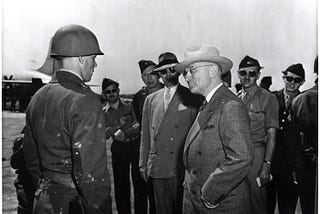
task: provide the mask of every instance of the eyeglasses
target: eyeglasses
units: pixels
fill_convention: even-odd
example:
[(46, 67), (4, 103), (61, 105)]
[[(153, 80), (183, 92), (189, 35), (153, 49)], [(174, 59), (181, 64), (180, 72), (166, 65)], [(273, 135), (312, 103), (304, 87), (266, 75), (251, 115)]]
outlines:
[(107, 94), (115, 93), (119, 90), (117, 89), (113, 89), (111, 90), (105, 90), (104, 92)]
[(283, 76), (283, 79), (288, 82), (293, 83), (293, 82), (296, 83), (300, 83), (304, 80), (302, 78), (298, 77), (287, 76)]
[(198, 71), (199, 71), (197, 68), (208, 66), (212, 66), (209, 64), (205, 64), (207, 65), (194, 66), (190, 66), (186, 67), (183, 73), (183, 76), (186, 77), (189, 72), (191, 75), (197, 72)]
[(162, 75), (166, 74), (166, 73), (168, 69), (171, 73), (175, 73), (176, 71), (175, 72), (174, 67), (169, 67), (171, 68), (167, 68), (163, 70), (161, 70), (158, 72)]
[(257, 76), (257, 72), (255, 71), (248, 71), (244, 70), (240, 70), (239, 69), (238, 74), (243, 77), (248, 75), (248, 73), (250, 77), (256, 77)]

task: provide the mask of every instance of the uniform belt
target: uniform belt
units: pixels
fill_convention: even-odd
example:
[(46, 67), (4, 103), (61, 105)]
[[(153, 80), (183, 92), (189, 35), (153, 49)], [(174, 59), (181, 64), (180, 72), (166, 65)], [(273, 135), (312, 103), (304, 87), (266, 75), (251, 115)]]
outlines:
[(114, 140), (114, 142), (116, 142), (119, 143), (117, 142), (122, 143), (130, 143), (139, 142), (139, 137), (135, 137), (133, 138), (126, 138), (126, 139), (122, 141)]
[(50, 172), (44, 172), (43, 174), (43, 178), (48, 181), (52, 183), (59, 184), (61, 184), (67, 186), (71, 188), (75, 188), (75, 186), (72, 178), (71, 175), (67, 174), (62, 174)]

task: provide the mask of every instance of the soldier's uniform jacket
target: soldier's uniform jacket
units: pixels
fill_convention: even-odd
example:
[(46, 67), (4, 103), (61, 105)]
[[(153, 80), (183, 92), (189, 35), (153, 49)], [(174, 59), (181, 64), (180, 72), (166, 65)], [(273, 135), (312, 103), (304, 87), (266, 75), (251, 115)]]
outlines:
[(279, 104), (279, 129), (276, 136), (276, 144), (273, 156), (271, 169), (272, 173), (281, 174), (281, 173), (292, 172), (296, 166), (298, 160), (300, 143), (300, 133), (297, 124), (292, 120), (292, 116), (290, 111), (290, 107), (286, 107), (285, 102), (285, 97), (283, 89), (279, 91), (273, 92), (276, 96), (278, 100)]
[(27, 109), (26, 124), (26, 133), (24, 139), (24, 154), (27, 167), (33, 180), (33, 184), (37, 187), (39, 178), (47, 174), (54, 175), (57, 179), (72, 176), (78, 191), (79, 189), (90, 206), (97, 207), (105, 200), (110, 191), (110, 184), (109, 175), (107, 169), (105, 133), (105, 122), (101, 104), (97, 95), (90, 90), (78, 77), (70, 72), (59, 70), (51, 81), (37, 92), (32, 99)]

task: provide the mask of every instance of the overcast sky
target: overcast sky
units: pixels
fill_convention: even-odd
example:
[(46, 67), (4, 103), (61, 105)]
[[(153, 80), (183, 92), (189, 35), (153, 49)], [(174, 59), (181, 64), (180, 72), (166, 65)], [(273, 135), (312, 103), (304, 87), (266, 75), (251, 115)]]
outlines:
[(97, 0), (3, 0), (3, 73), (8, 74), (27, 69), (36, 69), (42, 66), (47, 54), (49, 41), (57, 29), (64, 25), (71, 24), (80, 24), (92, 30), (98, 38), (101, 48), (105, 55), (97, 57), (98, 66), (91, 82), (95, 84), (101, 84), (103, 78), (108, 77), (120, 82), (121, 93), (134, 93), (142, 87), (138, 62), (142, 59), (151, 59), (157, 63), (158, 56), (163, 52), (172, 51), (177, 55), (179, 60), (183, 60), (183, 53), (186, 47), (202, 43), (211, 44), (215, 46), (220, 50), (220, 54), (231, 59), (234, 63), (232, 85), (239, 82), (236, 73), (239, 64), (244, 55), (249, 55), (259, 60), (260, 64), (265, 67), (262, 71), (262, 76), (273, 75), (273, 81), (272, 89), (279, 89), (283, 87), (281, 72), (294, 63), (302, 63), (306, 71), (306, 82), (302, 89), (306, 89), (311, 87), (315, 78), (313, 71), (313, 64), (317, 51), (317, 0), (232, 0)]

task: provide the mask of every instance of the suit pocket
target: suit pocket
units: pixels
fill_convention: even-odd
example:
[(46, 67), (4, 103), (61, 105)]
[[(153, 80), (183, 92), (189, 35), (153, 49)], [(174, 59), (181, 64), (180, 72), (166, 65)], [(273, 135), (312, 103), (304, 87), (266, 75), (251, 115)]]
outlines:
[(204, 126), (203, 130), (212, 129), (216, 128), (215, 127), (215, 125), (213, 124), (208, 124)]

